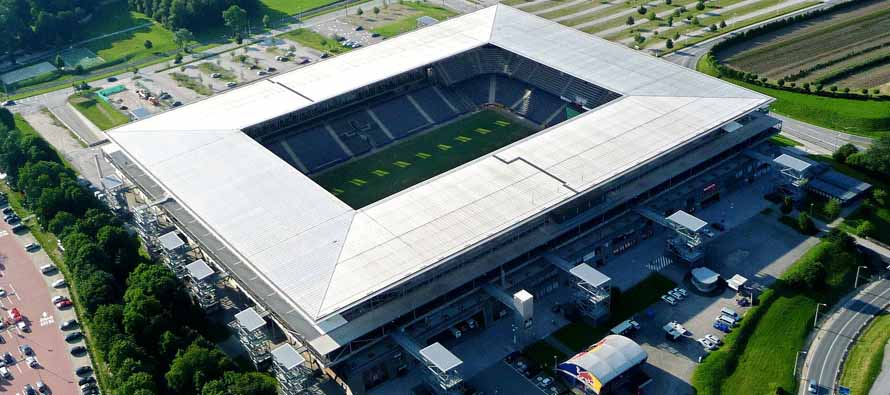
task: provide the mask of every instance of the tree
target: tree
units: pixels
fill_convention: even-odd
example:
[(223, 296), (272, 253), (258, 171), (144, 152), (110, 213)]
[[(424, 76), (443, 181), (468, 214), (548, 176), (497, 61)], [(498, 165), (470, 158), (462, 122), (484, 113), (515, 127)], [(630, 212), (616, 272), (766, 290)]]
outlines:
[(263, 16), (262, 21), (263, 26), (268, 29), (271, 25), (271, 19), (268, 14), (267, 14)]
[(814, 234), (816, 231), (815, 225), (807, 212), (801, 212), (798, 217), (798, 227), (801, 232), (805, 234)]
[(828, 218), (833, 219), (838, 217), (840, 213), (841, 209), (840, 201), (837, 199), (831, 198), (825, 205), (823, 209), (824, 213)]
[(223, 372), (234, 369), (234, 365), (230, 359), (219, 350), (201, 339), (198, 339), (184, 350), (179, 352), (170, 365), (168, 372), (164, 376), (169, 387), (177, 393), (186, 394), (200, 394), (205, 383), (218, 379), (223, 376)]
[(103, 353), (107, 353), (116, 337), (121, 335), (123, 331), (122, 321), (123, 313), (123, 306), (115, 303), (110, 305), (103, 305), (98, 307), (93, 315), (89, 318), (91, 329), (91, 337), (96, 348)]
[(792, 287), (802, 291), (811, 290), (817, 290), (822, 287), (827, 276), (827, 272), (825, 264), (819, 260), (802, 264), (788, 272), (786, 276), (786, 280)]
[(780, 206), (780, 210), (784, 215), (790, 214), (793, 209), (793, 199), (789, 196), (785, 196), (782, 201), (781, 208)]
[(647, 12), (647, 8), (643, 5), (641, 5), (637, 10), (637, 12), (641, 15), (645, 15)]
[(802, 85), (803, 90), (807, 92), (809, 92), (811, 87), (810, 83), (806, 82)]
[(63, 68), (65, 67), (65, 63), (61, 55), (59, 54), (57, 54), (54, 61), (55, 66), (59, 68)]
[[(112, 275), (105, 271), (97, 269), (89, 263), (85, 263), (81, 266), (82, 270), (78, 272), (76, 285), (82, 305), (88, 314), (96, 311), (100, 306), (118, 301), (119, 293), (115, 286), (117, 283)], [(88, 267), (94, 269), (86, 273), (84, 267)]]
[(668, 27), (672, 27), (673, 25), (674, 20), (674, 16), (672, 15), (668, 17), (666, 22)]
[(635, 42), (639, 44), (642, 44), (646, 39), (645, 37), (638, 33), (637, 33), (634, 38)]
[(673, 38), (674, 41), (676, 41), (680, 39), (680, 37), (681, 37), (679, 32), (675, 32)]
[(244, 30), (247, 24), (247, 12), (242, 8), (236, 5), (232, 5), (222, 13), (226, 26), (233, 30), (233, 34), (237, 35)]
[(725, 28), (727, 25), (725, 21), (726, 20), (721, 20), (719, 24), (720, 29), (721, 28)]
[(672, 39), (667, 39), (665, 43), (666, 48), (670, 49), (674, 48), (674, 43)]
[(665, 4), (667, 5), (671, 5), (672, 4), (672, 0), (665, 0)]
[(8, 109), (4, 107), (0, 107), (0, 125), (2, 125), (7, 129), (5, 130), (10, 130), (15, 129), (15, 119), (13, 114)]
[(832, 153), (832, 158), (837, 161), (841, 163), (845, 163), (850, 156), (859, 152), (858, 148), (854, 144), (846, 143), (836, 149), (834, 153)]
[(356, 14), (360, 16), (363, 15), (364, 12), (362, 8), (361, 7), (357, 7)]
[(839, 89), (838, 88), (836, 85), (833, 85), (830, 87), (830, 91), (835, 92)]
[(183, 57), (181, 53), (177, 53), (174, 58), (174, 64), (178, 64), (182, 63)]
[(258, 372), (248, 372), (244, 373), (230, 372), (225, 372), (222, 378), (208, 382), (204, 386), (200, 395), (277, 395), (277, 381), (267, 374)]
[(152, 41), (148, 40), (145, 40), (143, 44), (143, 45), (146, 49), (150, 49), (154, 46), (153, 45)]
[(882, 189), (874, 189), (872, 195), (873, 195), (873, 199), (881, 206), (882, 206), (886, 207), (888, 202), (888, 194), (886, 190)]
[(864, 237), (872, 237), (876, 234), (876, 229), (874, 225), (871, 221), (867, 220), (863, 220), (856, 228), (856, 232), (859, 236)]
[(849, 156), (847, 160), (848, 164), (866, 169), (880, 175), (890, 174), (890, 135), (883, 134), (873, 140), (871, 145), (867, 150)]
[(188, 47), (190, 42), (194, 41), (194, 36), (192, 32), (184, 28), (180, 28), (175, 31), (174, 36), (174, 43), (180, 48), (188, 52)]
[(698, 1), (695, 6), (696, 10), (700, 11), (704, 10), (705, 6), (704, 2), (702, 1)]
[(626, 20), (626, 25), (630, 26), (634, 25), (635, 21), (633, 17), (634, 16), (629, 15)]
[(716, 32), (718, 28), (717, 27), (715, 24), (711, 24), (713, 25), (710, 25), (709, 30), (712, 32)]
[(655, 12), (651, 10), (647, 16), (647, 17), (650, 21), (654, 21), (659, 19), (658, 18)]

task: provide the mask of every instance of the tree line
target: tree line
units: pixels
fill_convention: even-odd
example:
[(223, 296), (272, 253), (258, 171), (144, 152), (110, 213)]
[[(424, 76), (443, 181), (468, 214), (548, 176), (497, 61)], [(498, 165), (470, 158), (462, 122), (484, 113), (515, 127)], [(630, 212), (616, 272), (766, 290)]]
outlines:
[(0, 170), (6, 172), (9, 186), (22, 194), (22, 203), (34, 212), (40, 225), (57, 235), (64, 247), (63, 264), (75, 303), (81, 308), (82, 324), (90, 340), (94, 361), (103, 361), (111, 380), (104, 383), (106, 392), (118, 395), (180, 394), (185, 395), (277, 395), (277, 380), (264, 373), (242, 371), (230, 358), (204, 337), (210, 330), (204, 313), (193, 302), (171, 270), (141, 255), (139, 240), (84, 187), (78, 183), (76, 173), (65, 166), (55, 151), (39, 136), (17, 130), (8, 111), (0, 107)]
[(100, 2), (91, 0), (0, 0), (0, 56), (12, 57), (18, 50), (25, 50), (32, 51), (65, 44), (70, 42), (71, 37), (89, 23), (95, 23), (90, 17)]
[[(220, 26), (229, 21), (223, 19), (223, 13), (234, 8), (245, 13), (250, 13), (260, 8), (259, 0), (128, 0), (130, 9), (144, 14), (163, 24), (172, 30), (182, 28), (197, 32), (205, 30), (209, 27)], [(243, 23), (246, 24), (246, 15)]]

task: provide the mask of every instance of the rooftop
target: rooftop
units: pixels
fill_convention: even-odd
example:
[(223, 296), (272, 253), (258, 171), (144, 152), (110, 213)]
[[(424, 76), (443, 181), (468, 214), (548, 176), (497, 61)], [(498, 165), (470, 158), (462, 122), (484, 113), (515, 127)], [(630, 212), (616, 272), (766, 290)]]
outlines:
[[(104, 147), (109, 152), (121, 150), (159, 186), (285, 301), (297, 312), (317, 323), (432, 268), (447, 259), (639, 166), (771, 102), (770, 98), (503, 5), (498, 5), (449, 20), (118, 128), (108, 133), (114, 144)], [(489, 43), (621, 94), (621, 98), (359, 210), (352, 209), (239, 130), (482, 45)]]

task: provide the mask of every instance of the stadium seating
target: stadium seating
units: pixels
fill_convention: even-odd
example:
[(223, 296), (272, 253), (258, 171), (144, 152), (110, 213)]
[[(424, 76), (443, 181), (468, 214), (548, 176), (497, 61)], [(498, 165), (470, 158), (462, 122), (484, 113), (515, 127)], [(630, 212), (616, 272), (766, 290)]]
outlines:
[(441, 123), (454, 118), (458, 115), (433, 89), (432, 87), (426, 87), (410, 93), (411, 95), (421, 108), (437, 123)]
[(386, 127), (393, 136), (397, 139), (403, 138), (430, 124), (405, 96), (401, 96), (375, 106), (371, 109), (377, 117)]
[(535, 88), (530, 93), (517, 108), (517, 111), (533, 122), (544, 125), (548, 120), (557, 110), (565, 105), (563, 101), (549, 93)]
[(349, 158), (348, 154), (342, 150), (337, 142), (323, 125), (317, 125), (285, 138), (283, 141), (297, 157), (306, 167), (309, 172), (315, 172), (329, 166)]
[(334, 129), (337, 134), (342, 136), (350, 133), (354, 133), (370, 144), (377, 148), (384, 146), (392, 142), (392, 139), (386, 135), (373, 119), (362, 109), (360, 109), (329, 123)]
[(554, 69), (540, 64), (535, 71), (530, 75), (529, 82), (534, 85), (555, 95), (561, 95), (565, 88), (573, 78)]
[(610, 91), (604, 89), (585, 81), (573, 77), (572, 82), (571, 82), (563, 94), (566, 97), (572, 100), (576, 100), (579, 98), (587, 102), (582, 104), (589, 108), (593, 108), (612, 100), (618, 97), (618, 95)]
[(495, 94), (496, 102), (508, 107), (510, 107), (518, 101), (529, 87), (528, 85), (520, 81), (510, 78), (500, 76), (496, 78), (496, 90)]
[(509, 58), (511, 54), (497, 47), (482, 47), (477, 50), (479, 57), (479, 67), (480, 73), (485, 74), (497, 73), (502, 74), (507, 73), (506, 67), (507, 67)]
[(489, 75), (485, 75), (481, 76), (478, 76), (462, 82), (455, 87), (457, 91), (461, 92), (468, 97), (471, 102), (478, 106), (481, 106), (489, 103), (490, 91), (491, 87)]

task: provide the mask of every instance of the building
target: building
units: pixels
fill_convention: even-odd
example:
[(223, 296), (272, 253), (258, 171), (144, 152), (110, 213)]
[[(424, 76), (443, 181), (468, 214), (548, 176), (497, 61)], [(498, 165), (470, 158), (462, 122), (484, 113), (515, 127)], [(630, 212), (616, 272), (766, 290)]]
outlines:
[(603, 394), (614, 393), (616, 389), (627, 386), (632, 387), (631, 393), (638, 393), (637, 389), (649, 383), (648, 377), (639, 369), (647, 361), (648, 355), (636, 342), (624, 336), (618, 335), (609, 335), (587, 349), (571, 358), (557, 367), (557, 371), (565, 375), (568, 381), (584, 393), (595, 394)]
[[(304, 360), (300, 366), (321, 369), (351, 393), (359, 394), (418, 365), (426, 366), (436, 391), (453, 392), (460, 386), (460, 365), (438, 339), (459, 337), (460, 328), (484, 328), (501, 317), (513, 317), (521, 329), (531, 325), (533, 299), (561, 287), (577, 288), (578, 304), (608, 303), (608, 279), (582, 266), (599, 266), (655, 232), (650, 218), (709, 203), (722, 192), (746, 184), (762, 165), (741, 153), (779, 131), (780, 123), (766, 114), (770, 98), (503, 5), (496, 5), (270, 78), (110, 131), (105, 153), (119, 171), (144, 197), (136, 218), (148, 211), (170, 219), (208, 265), (238, 284), (264, 318), (282, 329)], [(542, 130), (400, 190), (366, 202), (352, 201), (336, 189), (320, 186), (323, 175), (398, 145), (404, 140), (485, 110), (499, 112), (516, 123)], [(585, 236), (596, 240), (574, 258), (549, 253)]]

